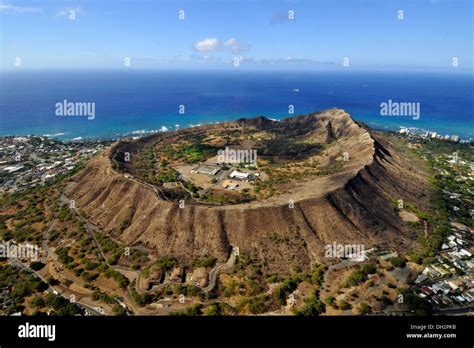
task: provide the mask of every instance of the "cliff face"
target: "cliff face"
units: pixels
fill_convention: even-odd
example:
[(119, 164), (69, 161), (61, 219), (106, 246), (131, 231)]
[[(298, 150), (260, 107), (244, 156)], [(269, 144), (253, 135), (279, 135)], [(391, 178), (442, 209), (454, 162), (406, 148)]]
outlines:
[[(396, 213), (388, 197), (413, 202), (425, 201), (428, 188), (425, 174), (410, 168), (406, 162), (384, 138), (382, 134), (370, 131), (353, 121), (347, 113), (339, 110), (331, 110), (324, 113), (302, 116), (284, 121), (292, 124), (292, 130), (307, 139), (317, 138), (327, 142), (337, 140), (338, 146), (329, 147), (328, 155), (347, 152), (352, 156), (343, 172), (306, 181), (288, 193), (263, 201), (233, 206), (208, 206), (189, 203), (182, 209), (174, 202), (163, 200), (152, 188), (113, 170), (108, 155), (102, 155), (91, 160), (85, 168), (72, 179), (78, 184), (72, 187), (66, 193), (93, 223), (130, 245), (140, 243), (153, 248), (159, 256), (171, 255), (184, 260), (213, 255), (220, 261), (226, 260), (232, 245), (239, 247), (241, 253), (249, 254), (265, 262), (269, 272), (288, 272), (292, 264), (306, 267), (323, 256), (324, 245), (333, 243), (350, 244), (364, 244), (366, 249), (375, 245), (402, 248), (410, 241), (410, 233)], [(123, 221), (129, 221), (128, 227), (119, 235), (118, 231)], [(293, 209), (288, 205), (289, 199), (295, 201)], [(259, 120), (259, 124), (269, 127), (269, 123)]]

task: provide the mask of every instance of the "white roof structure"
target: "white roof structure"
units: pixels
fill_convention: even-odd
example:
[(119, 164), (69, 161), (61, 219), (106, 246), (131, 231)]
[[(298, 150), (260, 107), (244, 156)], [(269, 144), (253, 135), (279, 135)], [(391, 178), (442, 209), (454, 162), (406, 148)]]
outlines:
[(247, 173), (239, 172), (235, 170), (228, 176), (231, 178), (244, 179), (248, 179), (250, 175), (251, 174)]

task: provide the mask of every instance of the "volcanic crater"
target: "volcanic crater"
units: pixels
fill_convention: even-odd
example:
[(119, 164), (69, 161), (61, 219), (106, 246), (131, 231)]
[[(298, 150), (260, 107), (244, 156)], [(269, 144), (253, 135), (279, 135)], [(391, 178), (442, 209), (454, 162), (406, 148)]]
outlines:
[[(344, 110), (332, 109), (277, 121), (259, 117), (158, 133), (137, 139), (118, 141), (105, 152), (89, 161), (84, 169), (72, 178), (74, 185), (69, 185), (66, 194), (91, 223), (128, 245), (143, 244), (153, 249), (158, 257), (171, 256), (184, 261), (211, 256), (224, 263), (233, 247), (238, 247), (240, 251), (262, 261), (269, 272), (288, 272), (294, 264), (304, 268), (323, 259), (324, 246), (335, 242), (341, 244), (363, 244), (367, 249), (373, 246), (403, 250), (414, 241), (414, 232), (400, 218), (394, 207), (393, 200), (416, 202), (421, 209), (428, 205), (431, 192), (428, 183), (428, 174), (407, 160), (383, 132), (374, 131), (355, 121)], [(256, 167), (216, 163), (217, 149), (257, 149), (258, 160)], [(229, 190), (225, 181), (233, 170), (251, 173), (255, 179), (237, 184), (241, 189)], [(214, 166), (220, 170), (217, 175), (195, 174), (195, 168), (203, 165)]]

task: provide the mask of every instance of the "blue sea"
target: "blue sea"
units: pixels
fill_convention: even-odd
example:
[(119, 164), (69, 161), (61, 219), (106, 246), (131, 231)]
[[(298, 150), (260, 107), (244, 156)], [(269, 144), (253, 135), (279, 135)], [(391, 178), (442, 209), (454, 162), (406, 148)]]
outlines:
[[(165, 70), (141, 71), (133, 70), (111, 71), (11, 71), (0, 73), (0, 135), (45, 135), (64, 140), (111, 138), (141, 134), (153, 131), (173, 130), (177, 128), (260, 115), (275, 119), (289, 118), (289, 105), (294, 105), (294, 115), (335, 107), (345, 109), (354, 119), (362, 121), (372, 128), (395, 130), (406, 127), (435, 131), (442, 134), (456, 134), (465, 139), (474, 137), (474, 80), (472, 74), (448, 73), (340, 71), (316, 72), (290, 71), (246, 71), (237, 69), (230, 71), (175, 71)], [(380, 104), (389, 100), (397, 102), (420, 102), (421, 115), (418, 120), (405, 116), (380, 116)], [(95, 102), (95, 119), (79, 116), (57, 116), (55, 104), (64, 102)], [(180, 105), (184, 105), (184, 113), (180, 114)]]

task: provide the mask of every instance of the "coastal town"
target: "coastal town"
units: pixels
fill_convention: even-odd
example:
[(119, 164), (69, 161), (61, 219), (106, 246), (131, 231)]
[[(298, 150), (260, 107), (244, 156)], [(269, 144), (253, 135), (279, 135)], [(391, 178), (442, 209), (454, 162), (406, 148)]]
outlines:
[(57, 177), (73, 170), (76, 165), (96, 154), (103, 149), (110, 141), (86, 141), (64, 142), (58, 141), (47, 137), (27, 136), (9, 137), (0, 137), (0, 193), (12, 193), (18, 190), (28, 189), (40, 186)]
[[(472, 155), (472, 139), (461, 139), (456, 135), (442, 135), (435, 132), (427, 131), (423, 133), (413, 132), (406, 128), (402, 128), (399, 133), (402, 138), (408, 140), (408, 146), (415, 151), (419, 151), (420, 155), (428, 161), (435, 175), (436, 184), (443, 201), (446, 213), (447, 225), (443, 233), (442, 243), (437, 253), (425, 264), (423, 269), (414, 282), (414, 290), (420, 298), (428, 301), (438, 312), (448, 314), (460, 314), (474, 312), (474, 232), (472, 221), (474, 217), (474, 159)], [(440, 147), (440, 143), (445, 143), (444, 147)]]
[(472, 138), (464, 139), (459, 136), (455, 134), (451, 135), (447, 134), (443, 135), (435, 131), (425, 130), (421, 130), (417, 128), (412, 128), (402, 127), (399, 131), (400, 134), (403, 134), (413, 138), (429, 139), (445, 141), (449, 141), (462, 144), (469, 144), (473, 142)]
[(461, 224), (451, 223), (452, 233), (447, 237), (447, 241), (442, 246), (442, 250), (440, 254), (436, 256), (434, 262), (426, 266), (415, 281), (415, 288), (421, 298), (427, 299), (433, 306), (448, 309), (451, 307), (465, 307), (466, 312), (474, 311), (474, 296), (474, 258), (472, 253), (474, 248), (473, 230)]

